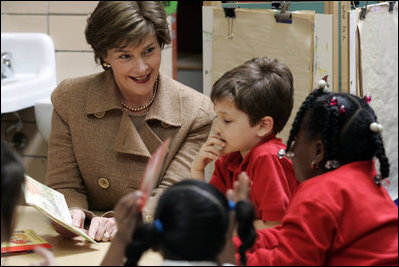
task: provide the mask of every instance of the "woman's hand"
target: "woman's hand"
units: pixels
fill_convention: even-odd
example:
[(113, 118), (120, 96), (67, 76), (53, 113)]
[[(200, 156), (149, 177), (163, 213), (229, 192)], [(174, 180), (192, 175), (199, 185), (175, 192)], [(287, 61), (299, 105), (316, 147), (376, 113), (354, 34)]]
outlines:
[(30, 265), (32, 266), (56, 266), (56, 264), (53, 253), (44, 247), (38, 246), (34, 248), (34, 252), (40, 255), (45, 259), (43, 262), (39, 263), (34, 263)]
[(207, 165), (212, 161), (217, 159), (222, 156), (222, 151), (225, 145), (225, 142), (221, 140), (217, 134), (211, 132), (207, 140), (201, 147), (196, 157), (193, 161), (191, 167), (191, 174), (192, 178), (199, 178), (204, 181), (204, 170)]
[[(69, 210), (71, 215), (73, 225), (84, 230), (85, 213), (81, 209), (77, 208), (72, 208)], [(67, 239), (71, 239), (77, 236), (78, 235), (74, 233), (65, 228), (57, 223), (53, 221), (52, 220), (52, 224), (56, 232), (60, 234), (63, 237)]]
[(97, 241), (101, 241), (106, 242), (112, 240), (115, 236), (117, 232), (117, 226), (115, 220), (115, 218), (111, 217), (110, 218), (104, 217), (93, 217), (91, 220), (90, 226), (88, 232), (89, 236)]

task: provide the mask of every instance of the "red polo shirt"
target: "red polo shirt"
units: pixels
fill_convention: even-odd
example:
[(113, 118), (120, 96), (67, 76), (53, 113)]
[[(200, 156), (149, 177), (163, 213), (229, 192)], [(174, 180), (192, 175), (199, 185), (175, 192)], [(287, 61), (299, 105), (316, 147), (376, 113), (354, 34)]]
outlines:
[[(387, 193), (384, 187), (376, 185), (373, 180), (375, 170), (373, 161), (362, 161), (347, 164), (335, 170), (312, 178), (300, 184), (297, 191), (291, 201), (287, 212), (282, 221), (281, 226), (258, 231), (258, 238), (253, 249), (247, 253), (248, 258), (247, 265), (261, 265), (265, 266), (276, 265), (289, 266), (309, 265), (321, 266), (326, 265), (365, 266), (378, 265), (376, 266), (398, 265), (398, 209)], [(234, 238), (235, 246), (239, 245), (239, 238)]]
[(285, 158), (279, 159), (277, 155), (279, 149), (286, 149), (285, 144), (273, 134), (267, 137), (261, 141), (249, 151), (243, 159), (239, 151), (223, 156), (215, 162), (215, 169), (209, 183), (217, 187), (224, 195), (228, 189), (233, 189), (234, 181), (238, 180), (238, 174), (245, 170), (250, 178), (250, 198), (254, 204), (257, 212), (256, 218), (265, 221), (280, 221), (285, 213), (289, 202), (298, 185), (298, 181), (295, 178), (292, 162)]

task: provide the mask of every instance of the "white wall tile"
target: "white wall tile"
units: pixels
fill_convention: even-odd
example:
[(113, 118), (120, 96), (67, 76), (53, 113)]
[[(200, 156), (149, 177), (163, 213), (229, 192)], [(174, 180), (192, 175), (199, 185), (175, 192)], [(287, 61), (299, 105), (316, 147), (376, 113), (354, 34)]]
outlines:
[(1, 13), (25, 14), (47, 14), (48, 10), (48, 5), (47, 1), (1, 1)]
[(52, 14), (88, 14), (92, 12), (94, 10), (98, 3), (98, 1), (49, 1), (49, 13)]
[(95, 64), (94, 59), (94, 53), (90, 52), (83, 53), (79, 52), (56, 52), (57, 78), (58, 83), (67, 78), (78, 77), (95, 73), (102, 71), (102, 67)]
[(47, 16), (35, 15), (1, 15), (1, 32), (30, 32), (47, 33)]
[(50, 24), (49, 27), (50, 31), (50, 35), (53, 39), (55, 46), (56, 50), (63, 50), (86, 51), (91, 51), (91, 47), (87, 43), (84, 34), (85, 29), (86, 25), (86, 16), (50, 16), (49, 19)]

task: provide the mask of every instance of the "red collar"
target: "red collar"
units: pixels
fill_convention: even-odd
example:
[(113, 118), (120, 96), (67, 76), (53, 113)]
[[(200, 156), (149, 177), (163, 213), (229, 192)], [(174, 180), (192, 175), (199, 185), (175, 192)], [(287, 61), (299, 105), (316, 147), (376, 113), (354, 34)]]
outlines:
[(276, 138), (276, 134), (273, 133), (258, 142), (246, 155), (243, 160), (241, 153), (239, 151), (233, 152), (224, 156), (223, 156), (222, 160), (227, 167), (230, 171), (235, 172), (240, 168), (243, 169), (243, 166), (246, 166), (253, 153), (258, 147), (267, 142), (275, 138)]

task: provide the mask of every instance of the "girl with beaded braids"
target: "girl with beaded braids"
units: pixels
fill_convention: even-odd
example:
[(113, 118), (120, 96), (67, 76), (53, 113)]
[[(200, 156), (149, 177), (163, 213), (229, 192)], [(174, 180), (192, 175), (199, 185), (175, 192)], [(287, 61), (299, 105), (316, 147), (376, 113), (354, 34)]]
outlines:
[[(248, 265), (398, 265), (398, 209), (389, 196), (384, 187), (380, 186), (381, 179), (389, 176), (389, 165), (385, 154), (381, 135), (382, 127), (378, 122), (373, 110), (364, 99), (348, 94), (327, 93), (320, 88), (313, 91), (302, 104), (293, 123), (286, 151), (279, 151), (280, 157), (286, 156), (292, 159), (296, 177), (300, 184), (290, 203), (281, 225), (271, 229), (257, 231), (259, 237), (255, 245), (248, 254)], [(376, 174), (374, 157), (379, 158), (381, 174)]]
[[(137, 212), (137, 208), (140, 204), (141, 192), (137, 191), (122, 198), (115, 208), (115, 218), (118, 224), (118, 232), (114, 239), (108, 252), (101, 265), (136, 265), (143, 252), (151, 248), (160, 251), (164, 259), (163, 265), (218, 265), (222, 264), (231, 265), (225, 262), (235, 263), (232, 239), (232, 230), (237, 221), (239, 238), (244, 241), (240, 249), (240, 261), (246, 263), (245, 251), (254, 244), (256, 236), (253, 222), (255, 214), (253, 205), (248, 199), (235, 202), (230, 201), (216, 188), (202, 181), (187, 179), (173, 185), (164, 192), (159, 201), (155, 214), (155, 220), (151, 223), (141, 223), (140, 216)], [(124, 257), (128, 259), (124, 263)]]

